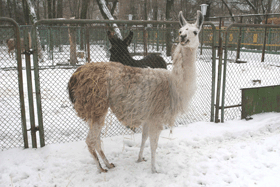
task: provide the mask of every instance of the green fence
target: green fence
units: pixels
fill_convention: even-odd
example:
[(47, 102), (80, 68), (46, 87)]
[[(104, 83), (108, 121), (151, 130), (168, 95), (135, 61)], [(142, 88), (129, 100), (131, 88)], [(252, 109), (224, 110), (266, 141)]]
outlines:
[[(69, 20), (43, 20), (38, 22), (31, 28), (27, 26), (21, 27), (20, 37), (24, 38), (26, 44), (23, 57), (23, 71), (24, 76), (23, 83), (25, 90), (24, 94), (26, 101), (26, 108), (28, 116), (25, 132), (28, 134), (30, 147), (32, 142), (32, 147), (43, 146), (46, 144), (67, 142), (71, 141), (84, 140), (87, 133), (87, 125), (80, 119), (76, 115), (72, 105), (69, 100), (67, 90), (67, 84), (72, 73), (80, 66), (88, 62), (109, 61), (110, 55), (109, 50), (111, 46), (106, 33), (111, 28), (106, 25), (116, 22), (119, 27), (123, 37), (126, 37), (129, 31), (133, 31), (134, 35), (132, 42), (128, 49), (134, 59), (141, 59), (148, 54), (157, 54), (163, 57), (168, 64), (167, 69), (172, 70), (172, 58), (168, 52), (178, 36), (178, 22), (124, 21)], [(203, 48), (203, 55), (198, 52), (197, 64), (198, 68), (198, 90), (191, 104), (190, 109), (187, 113), (180, 116), (176, 121), (176, 126), (183, 125), (197, 121), (208, 121), (213, 120), (214, 98), (212, 91), (215, 87), (215, 61), (216, 57), (215, 48)], [(113, 114), (109, 112), (106, 118), (106, 125), (102, 132), (103, 137), (127, 134), (133, 134), (133, 131), (121, 125)], [(1, 72), (6, 71), (10, 72), (13, 68), (10, 61), (16, 62), (16, 59), (2, 59), (7, 63), (7, 67), (1, 68)], [(12, 137), (4, 141), (1, 145), (1, 150), (14, 147), (6, 143), (12, 141)], [(205, 22), (204, 27), (213, 27), (212, 31), (208, 29), (207, 33), (214, 35), (215, 29), (212, 24)], [(4, 42), (2, 45), (1, 55), (7, 55), (7, 47)], [(75, 39), (75, 54), (71, 49), (70, 40)], [(71, 65), (71, 53), (76, 55), (76, 63)], [(0, 110), (2, 116), (10, 107), (8, 107)], [(74, 38), (69, 39), (69, 34), (74, 30)], [(9, 84), (12, 79), (4, 79), (5, 84)], [(14, 37), (14, 35), (5, 36), (5, 39)], [(31, 49), (29, 49), (28, 41), (32, 42)], [(28, 37), (31, 30), (32, 32), (31, 40)], [(12, 116), (6, 119), (12, 121)], [(140, 128), (135, 132), (141, 132)], [(7, 97), (4, 93), (3, 97)]]

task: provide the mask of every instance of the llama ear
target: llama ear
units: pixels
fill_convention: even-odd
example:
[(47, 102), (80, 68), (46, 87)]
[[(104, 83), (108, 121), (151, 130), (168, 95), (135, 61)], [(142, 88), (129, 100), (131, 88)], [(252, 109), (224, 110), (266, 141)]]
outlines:
[(187, 24), (187, 22), (184, 17), (182, 11), (180, 11), (179, 14), (179, 22), (181, 27), (182, 27)]
[(113, 38), (114, 34), (113, 32), (109, 31), (107, 31), (107, 34), (109, 38)]
[(197, 19), (195, 24), (200, 31), (202, 26), (204, 20), (204, 16), (202, 15), (201, 11), (197, 10)]
[(132, 40), (133, 36), (133, 32), (131, 30), (129, 34), (124, 40), (123, 40), (127, 46), (129, 46)]
[(107, 35), (110, 42), (112, 45), (114, 43), (113, 36), (114, 38), (114, 33), (110, 31), (107, 31)]

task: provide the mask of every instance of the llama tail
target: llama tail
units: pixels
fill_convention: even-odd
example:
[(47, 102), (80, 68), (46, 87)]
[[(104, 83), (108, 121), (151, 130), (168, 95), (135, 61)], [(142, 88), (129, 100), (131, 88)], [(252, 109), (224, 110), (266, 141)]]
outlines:
[(69, 95), (69, 98), (73, 105), (75, 103), (76, 99), (74, 95), (75, 95), (75, 90), (74, 88), (77, 83), (77, 78), (76, 80), (75, 72), (71, 77), (68, 83), (68, 87), (67, 87)]

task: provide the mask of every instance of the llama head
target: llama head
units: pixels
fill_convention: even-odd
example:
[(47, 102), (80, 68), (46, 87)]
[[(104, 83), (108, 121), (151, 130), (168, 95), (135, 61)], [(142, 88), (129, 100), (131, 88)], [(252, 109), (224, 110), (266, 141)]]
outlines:
[(118, 62), (122, 62), (122, 63), (128, 60), (129, 60), (130, 55), (128, 50), (128, 46), (129, 46), (132, 40), (133, 36), (133, 32), (131, 30), (128, 36), (123, 40), (115, 36), (113, 32), (108, 31), (107, 33), (109, 40), (111, 44), (111, 46), (110, 50), (109, 50), (111, 54), (110, 59), (110, 61)]
[(203, 22), (204, 18), (201, 12), (199, 11), (197, 11), (197, 19), (195, 23), (193, 24), (188, 23), (183, 16), (182, 11), (180, 11), (179, 14), (179, 22), (181, 27), (179, 30), (179, 44), (184, 47), (193, 48), (197, 48), (199, 44), (199, 39), (198, 35), (202, 27)]

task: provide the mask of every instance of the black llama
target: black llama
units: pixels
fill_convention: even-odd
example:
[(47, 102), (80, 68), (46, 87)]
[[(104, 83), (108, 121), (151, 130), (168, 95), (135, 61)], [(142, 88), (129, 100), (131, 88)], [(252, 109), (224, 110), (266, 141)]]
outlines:
[(167, 69), (167, 65), (165, 61), (161, 56), (154, 54), (150, 54), (140, 60), (134, 60), (131, 56), (128, 50), (128, 46), (129, 46), (132, 40), (133, 36), (133, 32), (131, 30), (128, 36), (123, 40), (119, 39), (120, 38), (115, 37), (113, 32), (107, 31), (108, 37), (111, 44), (111, 49), (109, 50), (111, 54), (110, 59), (110, 61), (115, 62), (119, 62), (123, 64), (124, 65), (135, 67), (148, 68), (146, 67), (155, 68), (162, 68)]

